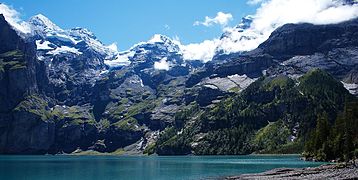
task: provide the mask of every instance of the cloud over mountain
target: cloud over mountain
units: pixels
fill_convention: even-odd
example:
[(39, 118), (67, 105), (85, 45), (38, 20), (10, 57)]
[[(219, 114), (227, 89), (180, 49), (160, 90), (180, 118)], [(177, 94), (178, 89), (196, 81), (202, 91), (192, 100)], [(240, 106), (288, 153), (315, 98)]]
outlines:
[(216, 16), (217, 17), (210, 17), (206, 16), (204, 21), (203, 22), (197, 21), (192, 25), (196, 26), (200, 25), (207, 26), (212, 26), (216, 24), (222, 25), (223, 26), (227, 25), (229, 21), (233, 20), (233, 18), (232, 14), (228, 13), (218, 12)]
[[(233, 53), (243, 51), (248, 51), (256, 48), (260, 43), (264, 42), (275, 29), (287, 23), (301, 23), (328, 24), (337, 23), (349, 20), (358, 17), (358, 5), (355, 3), (347, 3), (347, 1), (341, 0), (249, 0), (248, 4), (260, 4), (260, 6), (257, 10), (249, 27), (245, 29), (238, 27), (226, 27), (225, 30), (224, 36), (220, 39), (207, 40), (201, 43), (195, 43), (184, 46), (190, 50), (184, 51), (184, 57), (187, 59), (204, 59), (207, 61), (213, 57), (216, 52)], [(205, 19), (209, 22), (209, 18)], [(206, 22), (202, 22), (203, 25)]]
[(4, 14), (3, 15), (8, 23), (10, 23), (17, 31), (25, 34), (30, 33), (31, 33), (31, 28), (28, 23), (25, 22), (20, 19), (20, 15), (17, 11), (10, 7), (2, 3), (0, 3), (0, 14)]

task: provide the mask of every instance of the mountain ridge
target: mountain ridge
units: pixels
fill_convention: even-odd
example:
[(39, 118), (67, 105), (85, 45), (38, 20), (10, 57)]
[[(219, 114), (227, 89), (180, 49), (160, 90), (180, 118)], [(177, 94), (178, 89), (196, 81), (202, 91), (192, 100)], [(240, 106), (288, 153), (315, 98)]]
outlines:
[[(0, 135), (0, 139), (5, 139), (0, 146), (0, 153), (19, 154), (71, 153), (90, 150), (102, 152), (113, 152), (121, 149), (130, 153), (187, 154), (211, 154), (233, 154), (250, 153), (257, 148), (251, 146), (249, 139), (260, 129), (266, 127), (268, 118), (271, 122), (280, 122), (275, 126), (287, 126), (290, 133), (296, 128), (302, 134), (290, 134), (302, 141), (315, 124), (315, 116), (313, 110), (318, 110), (321, 105), (332, 114), (331, 120), (343, 107), (342, 101), (336, 102), (337, 106), (331, 107), (325, 102), (338, 100), (330, 97), (316, 104), (309, 95), (316, 96), (312, 90), (302, 95), (299, 87), (300, 78), (317, 68), (326, 71), (331, 75), (319, 71), (323, 78), (318, 79), (333, 79), (334, 83), (330, 81), (321, 81), (329, 87), (333, 84), (339, 86), (339, 91), (344, 87), (340, 81), (356, 84), (358, 47), (354, 34), (358, 28), (355, 24), (356, 20), (324, 26), (338, 31), (332, 33), (344, 36), (322, 36), (323, 40), (315, 41), (314, 37), (296, 38), (295, 30), (302, 25), (287, 25), (278, 30), (257, 49), (249, 52), (219, 56), (217, 60), (204, 63), (200, 61), (187, 61), (182, 58), (179, 46), (169, 38), (156, 34), (153, 39), (135, 46), (129, 51), (113, 55), (114, 59), (121, 55), (129, 62), (114, 68), (108, 67), (109, 58), (90, 49), (84, 41), (96, 39), (85, 29), (78, 28), (68, 31), (81, 33), (64, 40), (56, 37), (63, 32), (53, 32), (56, 36), (44, 36), (38, 33), (27, 45), (21, 38), (2, 17), (0, 26), (7, 31), (0, 36), (8, 45), (0, 47), (3, 71), (0, 71), (0, 83), (5, 87), (20, 86), (20, 91), (7, 89), (0, 91), (0, 98), (5, 99), (13, 93), (17, 93), (10, 106), (5, 103), (0, 106), (5, 112), (0, 112), (0, 127), (4, 130)], [(324, 52), (317, 51), (305, 53), (285, 51), (293, 45), (284, 46), (285, 41), (291, 42), (293, 38), (300, 44), (315, 42), (319, 44), (332, 43)], [(220, 141), (213, 137), (230, 136), (239, 134), (246, 134), (233, 143), (229, 140), (221, 141), (227, 143), (227, 150), (219, 148)], [(304, 122), (297, 109), (307, 105), (307, 118)], [(328, 28), (312, 25), (316, 32), (324, 34)], [(15, 78), (22, 74), (30, 81), (20, 77), (15, 81), (8, 81), (8, 74), (13, 74)], [(66, 53), (51, 53), (55, 48), (68, 47)], [(81, 39), (84, 44), (76, 43), (69, 38)], [(344, 89), (340, 95), (352, 96)], [(328, 95), (332, 94), (336, 97), (336, 91), (327, 90)], [(78, 47), (78, 53), (68, 49)], [(302, 146), (296, 140), (293, 146)], [(276, 34), (283, 30), (282, 37)], [(235, 143), (241, 145), (234, 149)], [(256, 123), (246, 123), (251, 120)], [(25, 132), (31, 132), (31, 137)], [(260, 143), (263, 139), (257, 138)], [(201, 148), (207, 146), (211, 148)]]

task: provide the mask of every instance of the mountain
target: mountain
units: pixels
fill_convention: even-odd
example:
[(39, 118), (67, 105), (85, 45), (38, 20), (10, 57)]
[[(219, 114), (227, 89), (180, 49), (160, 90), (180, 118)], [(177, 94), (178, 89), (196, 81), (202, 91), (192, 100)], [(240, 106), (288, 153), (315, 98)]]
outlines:
[[(64, 31), (42, 15), (33, 16), (29, 21), (34, 31), (34, 35), (26, 39), (34, 45), (28, 47), (34, 53), (31, 57), (37, 58), (37, 62), (43, 64), (42, 71), (36, 73), (45, 75), (46, 81), (37, 85), (45, 88), (28, 94), (17, 101), (18, 107), (8, 107), (9, 111), (13, 112), (17, 108), (27, 112), (39, 112), (41, 121), (30, 126), (34, 127), (41, 126), (42, 118), (51, 124), (51, 130), (42, 131), (44, 137), (51, 137), (50, 146), (46, 146), (46, 152), (53, 153), (63, 152), (70, 153), (77, 149), (91, 149), (103, 152), (113, 151), (135, 143), (142, 142), (144, 147), (138, 147), (141, 149), (146, 146), (148, 141), (157, 136), (157, 131), (164, 128), (171, 123), (176, 110), (183, 104), (181, 96), (184, 92), (184, 82), (190, 72), (196, 67), (203, 64), (199, 62), (193, 62), (187, 63), (183, 61), (178, 45), (168, 38), (161, 35), (156, 35), (148, 42), (139, 44), (130, 50), (130, 62), (122, 65), (112, 65), (125, 56), (126, 52), (121, 53), (114, 51), (100, 43), (92, 33), (87, 30), (79, 28)], [(40, 153), (44, 151), (40, 148), (30, 148), (28, 142), (21, 148), (15, 148), (9, 143), (5, 143), (1, 151), (7, 153)], [(11, 138), (7, 135), (15, 132), (7, 128), (3, 138)], [(16, 51), (18, 47), (15, 46), (5, 51)], [(12, 29), (5, 21), (2, 26)], [(35, 106), (26, 107), (31, 104), (40, 104)], [(4, 93), (2, 97), (6, 97), (9, 93)], [(26, 132), (20, 135), (27, 136)], [(9, 82), (2, 83), (7, 86)], [(7, 112), (6, 117), (11, 113)], [(18, 35), (16, 38), (21, 39)]]
[[(356, 93), (357, 75), (357, 19), (338, 24), (324, 25), (300, 24), (287, 24), (274, 31), (269, 38), (256, 49), (252, 51), (233, 54), (218, 54), (213, 61), (207, 62), (184, 60), (182, 50), (177, 42), (163, 35), (155, 35), (149, 41), (140, 43), (123, 52), (119, 52), (111, 46), (104, 45), (88, 30), (81, 28), (63, 30), (42, 15), (36, 15), (28, 21), (34, 32), (30, 37), (25, 38), (12, 27), (4, 18), (0, 19), (0, 60), (0, 109), (0, 153), (13, 154), (42, 154), (73, 153), (85, 151), (112, 152), (125, 152), (129, 154), (154, 153), (161, 154), (244, 154), (254, 152), (283, 152), (292, 153), (293, 149), (302, 150), (308, 133), (316, 127), (317, 112), (327, 111), (329, 119), (333, 122), (338, 114), (343, 110), (346, 99), (355, 101), (356, 97), (350, 93)], [(248, 27), (253, 17), (247, 17), (234, 30), (238, 32)], [(234, 37), (238, 33), (224, 34), (222, 38)], [(278, 128), (284, 131), (272, 135)]]
[(37, 49), (46, 54), (55, 54), (53, 55), (69, 52), (67, 53), (82, 54), (89, 54), (92, 56), (105, 58), (110, 57), (116, 54), (116, 50), (115, 50), (110, 47), (106, 46), (99, 41), (93, 33), (88, 30), (84, 28), (75, 28), (68, 30), (64, 30), (59, 27), (43, 15), (39, 14), (30, 18), (28, 22), (31, 25), (34, 32), (37, 46)]
[(89, 89), (94, 86), (96, 80), (100, 78), (101, 73), (106, 70), (105, 59), (114, 57), (117, 53), (117, 51), (101, 43), (92, 32), (83, 28), (75, 28), (68, 30), (63, 30), (52, 22), (46, 17), (40, 14), (30, 18), (28, 22), (32, 28), (33, 32), (31, 40), (36, 42), (37, 52), (37, 56), (40, 60), (45, 62), (48, 67), (46, 70), (49, 75), (49, 82), (50, 90), (46, 92), (48, 96), (53, 97), (66, 104), (76, 104), (82, 99), (86, 99), (88, 101), (90, 94)]
[[(138, 64), (147, 61), (151, 61), (152, 65), (156, 61), (162, 60), (163, 58), (172, 59), (171, 62), (180, 65), (183, 61), (181, 55), (181, 51), (178, 44), (174, 43), (171, 39), (163, 35), (156, 34), (147, 42), (143, 42), (135, 45), (129, 50), (124, 52), (120, 52), (117, 56), (115, 60), (109, 60), (105, 62), (112, 67), (122, 66), (122, 64), (128, 64), (133, 63)], [(175, 62), (179, 60), (181, 62)]]
[(155, 34), (149, 41), (145, 42), (138, 43), (128, 50), (123, 52), (119, 52), (114, 59), (109, 59), (104, 62), (112, 69), (120, 68), (129, 65), (133, 67), (138, 66), (136, 69), (140, 68), (142, 70), (147, 69), (146, 71), (164, 70), (169, 71), (182, 69), (186, 69), (186, 71), (190, 71), (204, 64), (199, 60), (184, 60), (182, 50), (179, 43), (173, 40), (166, 36), (158, 34)]
[[(234, 88), (242, 92), (237, 95), (220, 94), (211, 92), (206, 98), (209, 102), (202, 103), (199, 99), (195, 99), (196, 104), (187, 107), (178, 112), (176, 116), (176, 126), (165, 130), (155, 146), (146, 152), (155, 152), (162, 155), (185, 154), (245, 154), (254, 152), (273, 153), (297, 153), (303, 151), (309, 132), (317, 125), (318, 113), (327, 113), (329, 122), (334, 123), (338, 115), (343, 112), (343, 104), (356, 104), (357, 99), (349, 93), (356, 94), (357, 90), (356, 74), (358, 61), (356, 36), (358, 18), (344, 23), (327, 25), (297, 24), (287, 24), (274, 31), (269, 38), (255, 50), (238, 54), (230, 54), (216, 58), (223, 58), (224, 62), (219, 64), (213, 63), (208, 63), (201, 69), (192, 74), (186, 82), (186, 88), (199, 88), (203, 85), (218, 91), (224, 80), (233, 76), (245, 77), (250, 80), (243, 82), (238, 81), (239, 88)], [(327, 156), (316, 155), (318, 150), (308, 149), (309, 155), (321, 160), (328, 160), (344, 156), (341, 154), (332, 155), (325, 151)], [(357, 144), (352, 143), (346, 152), (352, 153)], [(352, 139), (356, 139), (358, 134), (352, 131), (350, 135)], [(356, 120), (356, 116), (350, 116), (349, 122)], [(197, 108), (206, 105), (206, 109)], [(246, 85), (241, 89), (241, 84)], [(205, 82), (217, 82), (209, 84)]]
[(224, 62), (219, 64), (213, 63), (208, 63), (202, 70), (191, 76), (187, 82), (187, 86), (191, 87), (206, 78), (216, 76), (222, 78), (236, 74), (241, 75), (246, 75), (252, 79), (257, 78), (263, 75), (275, 75), (283, 73), (293, 78), (301, 76), (305, 73), (314, 68), (319, 68), (325, 70), (330, 73), (336, 78), (344, 83), (347, 88), (355, 95), (357, 92), (357, 83), (356, 79), (357, 75), (357, 41), (356, 37), (357, 25), (358, 20), (356, 19), (350, 21), (338, 24), (324, 25), (302, 24), (288, 24), (281, 27), (274, 31), (269, 38), (256, 49), (252, 51), (218, 56), (216, 58), (220, 59)]
[[(293, 80), (287, 76), (283, 75), (268, 77), (262, 77), (253, 83), (240, 93), (232, 96), (228, 96), (215, 105), (205, 109), (201, 109), (194, 105), (180, 111), (176, 117), (177, 125), (170, 129), (165, 130), (158, 140), (154, 151), (161, 155), (186, 154), (209, 155), (220, 154), (224, 155), (235, 154), (246, 154), (254, 152), (273, 153), (293, 153), (302, 152), (303, 146), (303, 142), (310, 131), (315, 125), (315, 121), (317, 117), (317, 112), (327, 112), (330, 121), (334, 121), (338, 113), (343, 110), (344, 102), (346, 98), (350, 98), (357, 99), (350, 95), (340, 82), (336, 81), (332, 76), (325, 72), (320, 70), (312, 70), (297, 80)], [(196, 122), (192, 122), (194, 118)]]

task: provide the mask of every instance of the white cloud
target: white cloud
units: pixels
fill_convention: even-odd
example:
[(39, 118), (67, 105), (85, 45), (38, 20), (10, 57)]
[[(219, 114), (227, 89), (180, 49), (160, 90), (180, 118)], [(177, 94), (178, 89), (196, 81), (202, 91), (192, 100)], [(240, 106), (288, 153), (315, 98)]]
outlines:
[(154, 64), (154, 68), (158, 70), (164, 70), (168, 71), (170, 69), (170, 65), (167, 61), (167, 58), (165, 58), (161, 59), (159, 62), (155, 62)]
[[(244, 30), (233, 27), (228, 27), (224, 28), (226, 36), (219, 40), (218, 39), (208, 40), (201, 43), (185, 45), (182, 45), (184, 58), (187, 60), (194, 59), (201, 59), (204, 61), (210, 61), (217, 51), (221, 51), (225, 53), (232, 53), (252, 50), (258, 47), (258, 45), (265, 41), (276, 28), (288, 23), (301, 23), (328, 24), (337, 23), (349, 20), (358, 17), (358, 5), (348, 5), (343, 2), (343, 0), (249, 0), (247, 4), (260, 4), (260, 8), (257, 9), (254, 19), (249, 28)], [(212, 19), (207, 17), (205, 22), (196, 22), (195, 25), (203, 24), (204, 25), (211, 25)]]
[(228, 13), (218, 12), (216, 16), (216, 17), (213, 18), (206, 16), (204, 21), (202, 22), (198, 21), (194, 22), (193, 26), (203, 25), (208, 27), (216, 24), (221, 24), (219, 25), (225, 26), (227, 25), (229, 21), (233, 20), (233, 18), (232, 14)]
[(29, 24), (25, 22), (20, 19), (20, 15), (17, 11), (10, 7), (4, 4), (0, 3), (0, 14), (4, 14), (2, 15), (4, 16), (6, 21), (16, 30), (19, 32), (24, 33), (24, 34), (31, 33), (31, 28)]
[(265, 33), (267, 32), (271, 33), (274, 29), (287, 23), (304, 23), (302, 22), (317, 24), (326, 24), (337, 23), (345, 21), (353, 18), (358, 16), (358, 5), (345, 5), (343, 1), (335, 0), (271, 0), (262, 4), (261, 6), (257, 11), (251, 29), (261, 32)]
[(181, 48), (184, 60), (203, 60), (201, 61), (206, 62), (210, 61), (215, 54), (217, 48), (220, 42), (220, 40), (219, 39), (216, 39), (212, 40), (206, 40), (201, 43), (196, 43), (185, 45), (180, 45), (180, 49)]

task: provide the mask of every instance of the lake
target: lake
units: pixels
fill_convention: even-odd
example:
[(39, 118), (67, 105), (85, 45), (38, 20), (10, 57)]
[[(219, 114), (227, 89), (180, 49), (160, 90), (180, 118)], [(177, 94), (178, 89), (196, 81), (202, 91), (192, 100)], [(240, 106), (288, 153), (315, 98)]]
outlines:
[(260, 172), (275, 168), (284, 167), (311, 167), (320, 165), (323, 163), (301, 161), (297, 155), (282, 155), (284, 156), (262, 155), (228, 156), (127, 156), (60, 156), (0, 156), (0, 179), (9, 180), (15, 179), (18, 180), (66, 180), (104, 180), (127, 179), (133, 180), (137, 179), (156, 180), (160, 180), (205, 179), (215, 179), (226, 176)]

